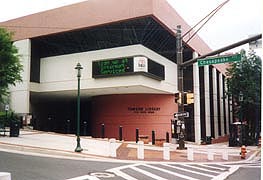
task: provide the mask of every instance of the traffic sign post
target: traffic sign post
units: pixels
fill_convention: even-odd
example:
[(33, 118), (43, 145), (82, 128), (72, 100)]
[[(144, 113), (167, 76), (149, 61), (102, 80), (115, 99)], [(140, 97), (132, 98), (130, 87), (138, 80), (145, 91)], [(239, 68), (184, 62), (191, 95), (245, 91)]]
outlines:
[(199, 68), (201, 66), (202, 66), (214, 64), (227, 63), (235, 62), (236, 61), (240, 61), (241, 59), (241, 54), (234, 54), (236, 55), (226, 56), (210, 57), (202, 59), (199, 59), (197, 60)]

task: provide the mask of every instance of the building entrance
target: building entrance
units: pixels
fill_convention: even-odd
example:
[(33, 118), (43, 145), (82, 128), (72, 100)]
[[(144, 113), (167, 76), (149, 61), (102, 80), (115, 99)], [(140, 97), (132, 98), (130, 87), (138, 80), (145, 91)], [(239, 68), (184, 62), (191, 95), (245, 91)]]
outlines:
[[(77, 116), (77, 104), (76, 99), (70, 98), (64, 97), (66, 98), (52, 98), (48, 97), (44, 98), (40, 98), (40, 97), (35, 95), (31, 95), (31, 110), (33, 119), (32, 120), (32, 124), (33, 128), (37, 130), (55, 132), (61, 133), (76, 134)], [(91, 102), (89, 99), (81, 98), (80, 121), (80, 135), (91, 135)]]

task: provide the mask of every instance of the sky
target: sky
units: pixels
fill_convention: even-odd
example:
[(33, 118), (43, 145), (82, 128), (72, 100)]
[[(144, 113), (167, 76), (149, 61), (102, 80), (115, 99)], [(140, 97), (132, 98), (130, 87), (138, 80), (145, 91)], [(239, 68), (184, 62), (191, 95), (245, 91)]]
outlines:
[[(263, 5), (262, 0), (230, 0), (197, 34), (214, 50), (229, 45), (247, 38), (250, 36), (262, 33), (263, 11)], [(43, 11), (83, 1), (86, 0), (1, 0), (0, 13), (0, 22)], [(193, 26), (208, 14), (220, 4), (227, 0), (167, 0), (184, 19), (191, 26)], [(247, 48), (249, 45), (232, 50), (233, 51), (239, 51), (240, 48)], [(262, 53), (262, 49), (260, 49), (258, 53)]]

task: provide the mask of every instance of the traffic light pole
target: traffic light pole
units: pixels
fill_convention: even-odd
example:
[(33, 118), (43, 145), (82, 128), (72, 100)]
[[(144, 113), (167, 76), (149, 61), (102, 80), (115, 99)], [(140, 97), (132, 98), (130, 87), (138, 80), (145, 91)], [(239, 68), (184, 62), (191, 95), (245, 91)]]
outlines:
[[(184, 104), (185, 104), (183, 96), (184, 92), (183, 75), (183, 68), (182, 63), (183, 65), (183, 50), (182, 43), (181, 26), (179, 25), (177, 26), (176, 41), (176, 52), (177, 68), (178, 86), (178, 90), (181, 95), (181, 103), (178, 103), (178, 112), (184, 112)], [(184, 120), (184, 116), (180, 116), (182, 117), (178, 117), (178, 121), (179, 119), (181, 123), (181, 127), (179, 137), (179, 145), (178, 149), (183, 150), (181, 149), (186, 149), (184, 140), (185, 138), (185, 129)]]

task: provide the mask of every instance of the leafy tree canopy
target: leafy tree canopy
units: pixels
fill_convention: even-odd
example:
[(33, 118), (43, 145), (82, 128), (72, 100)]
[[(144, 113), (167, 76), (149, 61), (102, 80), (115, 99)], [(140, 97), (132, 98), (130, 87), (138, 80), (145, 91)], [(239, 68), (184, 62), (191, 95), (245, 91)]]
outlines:
[(2, 28), (0, 28), (0, 104), (3, 103), (7, 103), (5, 102), (4, 102), (6, 97), (8, 96), (8, 86), (11, 85), (15, 85), (16, 82), (22, 81), (21, 72), (23, 68), (22, 65), (19, 60), (19, 57), (17, 48), (13, 45), (12, 38), (12, 34), (6, 30)]
[(239, 97), (239, 95), (242, 91), (243, 97), (243, 102), (241, 102), (245, 105), (259, 105), (261, 98), (261, 70), (262, 66), (260, 57), (256, 55), (254, 51), (250, 51), (246, 57), (246, 53), (243, 49), (241, 52), (242, 56), (241, 61), (237, 62), (231, 64), (227, 71), (226, 75), (228, 76), (227, 80), (228, 88), (228, 92), (233, 98), (236, 102), (240, 102), (238, 101)]
[[(255, 52), (251, 50), (247, 56), (244, 50), (241, 51), (242, 57), (241, 61), (237, 62), (231, 64), (227, 71), (226, 75), (228, 76), (227, 80), (228, 90), (228, 94), (232, 95), (233, 105), (233, 109), (234, 121), (238, 120), (247, 125), (247, 135), (244, 136), (249, 139), (247, 139), (247, 143), (252, 144), (256, 143), (258, 138), (261, 127), (261, 121), (260, 117), (261, 111), (261, 73), (262, 65), (261, 58), (255, 54)], [(239, 98), (242, 91), (243, 97), (243, 101)]]

